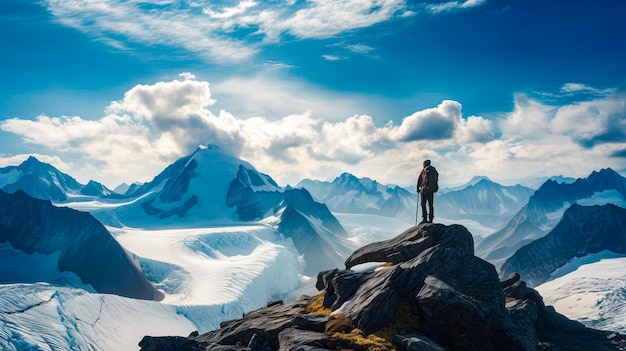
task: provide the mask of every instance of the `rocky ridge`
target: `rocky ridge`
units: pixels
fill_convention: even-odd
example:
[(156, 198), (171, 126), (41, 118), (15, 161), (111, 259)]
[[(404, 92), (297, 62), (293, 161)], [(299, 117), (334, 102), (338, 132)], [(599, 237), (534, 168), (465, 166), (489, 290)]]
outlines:
[(323, 292), (319, 297), (305, 297), (285, 304), (279, 303), (248, 313), (240, 319), (222, 323), (220, 329), (200, 335), (196, 333), (186, 337), (145, 337), (140, 343), (142, 350), (324, 350), (346, 349), (374, 351), (395, 349), (404, 350), (626, 350), (626, 338), (619, 334), (590, 329), (559, 314), (550, 306), (545, 306), (540, 295), (514, 274), (501, 281), (492, 265), (474, 255), (472, 235), (460, 225), (423, 224), (408, 230), (391, 240), (371, 244), (356, 251), (346, 261), (346, 269), (336, 269), (322, 272), (318, 275), (317, 288)]

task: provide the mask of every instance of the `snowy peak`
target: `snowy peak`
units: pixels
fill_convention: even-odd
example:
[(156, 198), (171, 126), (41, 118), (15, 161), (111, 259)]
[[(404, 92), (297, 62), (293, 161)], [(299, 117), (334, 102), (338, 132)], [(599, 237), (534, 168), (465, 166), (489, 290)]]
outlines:
[(10, 193), (22, 190), (33, 197), (46, 200), (63, 201), (67, 199), (67, 195), (71, 193), (76, 193), (83, 187), (75, 179), (61, 172), (54, 167), (46, 163), (41, 162), (31, 155), (28, 159), (18, 166), (11, 166), (0, 169), (0, 189)]
[(90, 180), (87, 185), (86, 185), (81, 189), (80, 193), (84, 195), (102, 197), (110, 196), (113, 192), (107, 188), (107, 187), (100, 183), (92, 180)]
[(517, 250), (502, 266), (501, 273), (507, 275), (517, 271), (528, 283), (535, 286), (547, 281), (553, 272), (575, 258), (597, 253), (606, 250), (622, 254), (626, 254), (626, 210), (613, 204), (608, 204), (601, 206), (582, 206), (574, 203), (563, 215), (561, 220), (550, 233)]

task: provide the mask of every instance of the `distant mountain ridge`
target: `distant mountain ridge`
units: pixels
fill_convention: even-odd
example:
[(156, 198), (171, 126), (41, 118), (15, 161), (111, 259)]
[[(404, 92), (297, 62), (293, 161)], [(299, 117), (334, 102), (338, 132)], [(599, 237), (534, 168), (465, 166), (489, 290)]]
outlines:
[(63, 207), (55, 207), (48, 201), (36, 199), (19, 190), (12, 195), (0, 190), (0, 243), (9, 242), (14, 249), (30, 254), (36, 252), (49, 255), (59, 251), (58, 267), (59, 271), (70, 271), (79, 276), (84, 284), (90, 284), (97, 292), (150, 300), (159, 300), (163, 298), (163, 294), (154, 288), (120, 245), (102, 225), (89, 214)]
[(62, 172), (50, 165), (42, 162), (30, 155), (27, 160), (17, 166), (9, 166), (4, 168), (0, 168), (0, 188), (6, 192), (11, 193), (21, 190), (35, 198), (60, 202), (67, 201), (69, 196), (74, 195), (108, 196), (113, 193), (103, 185), (95, 181), (91, 181), (86, 185), (82, 185), (72, 177)]
[(472, 219), (477, 221), (488, 227), (497, 227), (503, 225), (518, 211), (525, 205), (534, 191), (531, 189), (520, 185), (512, 186), (504, 186), (494, 182), (485, 177), (475, 177), (473, 184), (461, 189), (447, 192), (437, 196), (435, 204), (435, 217), (440, 216), (446, 218), (457, 220), (462, 219)]
[[(613, 192), (618, 197), (626, 200), (626, 179), (610, 168), (592, 172), (587, 178), (581, 178), (572, 183), (562, 183), (552, 180), (546, 181), (530, 198), (527, 204), (511, 219), (507, 225), (500, 230), (479, 243), (476, 249), (478, 255), (499, 266), (518, 249), (534, 240), (542, 237), (548, 233), (557, 223), (566, 209), (576, 202), (588, 199), (593, 202), (594, 196), (600, 196), (607, 192)], [(604, 201), (599, 197), (598, 202), (602, 203)]]
[(402, 187), (383, 185), (369, 178), (359, 178), (345, 171), (331, 182), (319, 181), (306, 179), (299, 182), (295, 187), (300, 188), (306, 188), (318, 202), (326, 203), (330, 210), (337, 213), (356, 213), (373, 214), (401, 219), (412, 222), (415, 217), (416, 196)]
[(599, 206), (582, 206), (574, 203), (564, 214), (560, 222), (545, 236), (521, 248), (505, 261), (500, 270), (503, 276), (516, 272), (533, 287), (543, 283), (549, 279), (550, 274), (573, 259), (607, 250), (617, 253), (626, 254), (626, 209), (610, 204)]

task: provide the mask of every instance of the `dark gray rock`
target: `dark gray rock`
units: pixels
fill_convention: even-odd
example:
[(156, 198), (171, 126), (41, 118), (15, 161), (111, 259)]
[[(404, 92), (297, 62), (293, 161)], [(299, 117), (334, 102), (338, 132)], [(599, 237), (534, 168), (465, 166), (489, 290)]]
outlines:
[(167, 337), (154, 337), (146, 336), (138, 343), (142, 350), (150, 351), (167, 350), (177, 350), (200, 351), (205, 351), (210, 344), (203, 342), (199, 342), (189, 338), (179, 336)]
[(329, 335), (324, 333), (304, 330), (293, 328), (287, 328), (279, 333), (278, 340), (280, 346), (279, 351), (290, 351), (301, 350), (301, 346), (309, 346), (314, 348), (327, 350), (334, 349), (334, 346)]
[(446, 350), (434, 341), (423, 334), (412, 333), (410, 334), (396, 335), (393, 340), (393, 344), (396, 348), (396, 350), (405, 351), (444, 351)]
[(466, 250), (468, 255), (473, 255), (474, 245), (472, 236), (464, 227), (457, 225), (447, 226), (439, 224), (423, 224), (409, 229), (398, 236), (390, 240), (373, 243), (365, 246), (355, 251), (345, 262), (346, 268), (348, 269), (358, 264), (369, 262), (390, 262), (394, 264), (408, 261), (415, 257), (426, 249), (436, 245), (451, 246), (459, 246)]
[(326, 325), (326, 323), (335, 318), (327, 315), (315, 314), (305, 314), (296, 316), (293, 321), (293, 325), (298, 328), (301, 329), (318, 332), (324, 332)]
[(276, 346), (278, 342), (277, 336), (282, 330), (293, 327), (293, 321), (296, 316), (300, 316), (306, 314), (306, 306), (312, 301), (306, 298), (300, 300), (284, 304), (267, 307), (247, 313), (244, 318), (221, 323), (221, 328), (201, 335), (195, 339), (199, 341), (225, 345), (249, 345), (253, 337), (258, 339), (257, 344), (257, 348), (262, 348)]

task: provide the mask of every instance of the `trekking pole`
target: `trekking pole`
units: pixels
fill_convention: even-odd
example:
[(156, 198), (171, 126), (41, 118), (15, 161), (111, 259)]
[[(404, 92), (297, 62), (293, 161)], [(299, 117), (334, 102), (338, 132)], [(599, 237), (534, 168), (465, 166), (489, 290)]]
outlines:
[(417, 226), (418, 217), (419, 205), (419, 195), (420, 195), (418, 191), (417, 193), (416, 210), (415, 222), (415, 226)]

